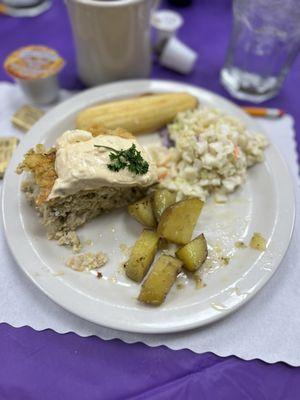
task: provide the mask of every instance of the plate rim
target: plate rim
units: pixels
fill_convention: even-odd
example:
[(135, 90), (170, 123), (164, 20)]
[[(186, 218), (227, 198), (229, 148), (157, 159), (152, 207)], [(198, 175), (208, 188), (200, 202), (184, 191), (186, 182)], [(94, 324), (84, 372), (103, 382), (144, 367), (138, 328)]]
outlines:
[[(271, 142), (271, 147), (274, 154), (281, 163), (285, 177), (285, 182), (289, 186), (290, 196), (293, 200), (292, 206), (289, 212), (290, 224), (288, 230), (288, 236), (285, 242), (284, 251), (273, 266), (271, 273), (259, 281), (256, 288), (245, 298), (233, 306), (221, 313), (216, 311), (210, 318), (202, 320), (195, 319), (194, 321), (182, 325), (176, 324), (171, 327), (160, 328), (159, 326), (137, 326), (131, 322), (127, 323), (120, 323), (114, 321), (89, 317), (60, 301), (55, 294), (51, 292), (45, 283), (39, 282), (37, 278), (33, 276), (25, 265), (25, 261), (21, 259), (19, 254), (14, 248), (14, 242), (9, 224), (9, 218), (5, 211), (9, 208), (9, 202), (7, 198), (9, 189), (9, 177), (14, 177), (19, 181), (15, 175), (14, 168), (24, 154), (26, 148), (32, 147), (32, 142), (34, 139), (36, 145), (39, 138), (34, 135), (39, 132), (40, 128), (57, 115), (63, 108), (79, 101), (99, 93), (100, 98), (89, 105), (109, 99), (113, 99), (110, 95), (110, 90), (118, 88), (134, 86), (149, 87), (154, 86), (153, 91), (161, 92), (168, 87), (170, 91), (179, 91), (180, 88), (185, 91), (196, 94), (211, 97), (236, 109), (253, 125), (253, 120), (233, 102), (221, 96), (203, 88), (181, 82), (149, 79), (150, 80), (129, 80), (110, 83), (85, 90), (60, 103), (42, 117), (26, 135), (18, 147), (11, 160), (7, 169), (4, 179), (2, 191), (2, 213), (5, 237), (11, 252), (16, 262), (29, 279), (45, 294), (57, 304), (66, 310), (86, 320), (105, 327), (129, 332), (158, 334), (163, 333), (179, 332), (210, 324), (227, 316), (245, 304), (257, 294), (262, 289), (275, 273), (278, 269), (289, 247), (294, 230), (296, 209), (295, 204), (295, 192), (293, 180), (286, 162), (277, 149)], [(108, 92), (108, 97), (100, 94), (106, 91)], [(39, 136), (43, 137), (42, 129)], [(159, 87), (159, 90), (155, 90), (155, 86)], [(60, 282), (56, 279), (52, 282)], [(20, 215), (16, 220), (21, 219)], [(134, 91), (138, 94), (138, 89)], [(261, 126), (260, 131), (264, 131)], [(19, 183), (16, 182), (18, 186), (19, 191)], [(140, 93), (144, 92), (143, 88)]]

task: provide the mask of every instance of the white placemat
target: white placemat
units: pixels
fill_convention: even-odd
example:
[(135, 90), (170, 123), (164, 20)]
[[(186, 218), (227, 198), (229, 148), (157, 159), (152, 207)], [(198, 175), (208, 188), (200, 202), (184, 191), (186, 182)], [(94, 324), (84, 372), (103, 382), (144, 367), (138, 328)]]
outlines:
[[(235, 313), (218, 322), (203, 328), (177, 334), (161, 335), (141, 335), (115, 331), (89, 323), (67, 312), (50, 300), (32, 284), (14, 261), (6, 245), (1, 217), (0, 228), (0, 322), (5, 322), (17, 327), (27, 325), (39, 330), (50, 328), (60, 333), (74, 332), (82, 336), (95, 335), (103, 339), (119, 338), (129, 343), (140, 341), (152, 346), (165, 345), (173, 349), (187, 348), (199, 353), (210, 351), (222, 356), (236, 355), (244, 359), (258, 358), (268, 362), (283, 361), (295, 366), (300, 366), (300, 314), (299, 310), (300, 294), (300, 228), (297, 222), (292, 242), (289, 250), (277, 273), (256, 297)], [(287, 163), (294, 178), (297, 198), (297, 213), (299, 218), (300, 206), (300, 196), (297, 159), (294, 134), (293, 121), (289, 115), (277, 121), (260, 120), (262, 124), (271, 137), (273, 143), (279, 148)], [(0, 136), (17, 135), (20, 139), (24, 134), (14, 129), (10, 123), (10, 116), (26, 101), (15, 86), (7, 83), (0, 83)], [(64, 92), (62, 98), (68, 97), (68, 93)]]

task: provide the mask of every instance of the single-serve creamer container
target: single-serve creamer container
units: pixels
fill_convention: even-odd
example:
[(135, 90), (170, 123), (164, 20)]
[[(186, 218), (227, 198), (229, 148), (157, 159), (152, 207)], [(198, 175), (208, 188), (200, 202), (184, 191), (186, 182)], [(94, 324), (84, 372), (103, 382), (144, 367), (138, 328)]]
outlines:
[(150, 26), (151, 12), (158, 2), (157, 0), (65, 0), (70, 18), (76, 47), (78, 73), (80, 78), (86, 85), (91, 86), (117, 80), (135, 78), (146, 78), (150, 75), (151, 63)]

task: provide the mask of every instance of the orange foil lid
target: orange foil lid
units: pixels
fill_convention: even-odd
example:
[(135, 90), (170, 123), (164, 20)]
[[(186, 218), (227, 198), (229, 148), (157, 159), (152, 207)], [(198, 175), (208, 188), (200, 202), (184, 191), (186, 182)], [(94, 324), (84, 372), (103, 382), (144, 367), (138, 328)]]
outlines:
[(4, 63), (4, 67), (7, 73), (14, 78), (26, 80), (31, 80), (45, 78), (59, 72), (64, 65), (64, 61), (55, 50), (52, 49), (45, 46), (32, 45), (17, 49), (7, 57)]

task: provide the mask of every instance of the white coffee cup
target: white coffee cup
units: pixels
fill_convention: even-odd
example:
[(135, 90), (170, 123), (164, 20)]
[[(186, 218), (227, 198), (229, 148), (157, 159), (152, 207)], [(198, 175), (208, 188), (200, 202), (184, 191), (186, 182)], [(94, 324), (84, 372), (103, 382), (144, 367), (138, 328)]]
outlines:
[(135, 78), (145, 78), (149, 76), (151, 67), (150, 23), (151, 13), (158, 2), (157, 0), (65, 0), (70, 17), (76, 48), (78, 73), (80, 78), (86, 85), (91, 86), (115, 80)]

